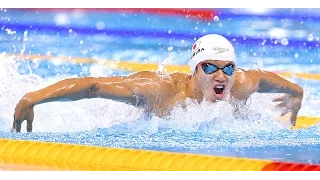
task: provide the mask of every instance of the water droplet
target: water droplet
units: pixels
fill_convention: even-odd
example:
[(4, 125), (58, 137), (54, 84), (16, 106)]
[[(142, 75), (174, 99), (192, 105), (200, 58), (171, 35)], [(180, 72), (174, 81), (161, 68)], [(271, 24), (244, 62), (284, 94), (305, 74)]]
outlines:
[(170, 45), (168, 48), (168, 52), (169, 50), (171, 52), (173, 49), (172, 45), (171, 47)]
[(101, 30), (105, 28), (105, 26), (104, 22), (103, 22), (100, 21), (96, 23), (96, 28), (99, 30)]
[(28, 33), (28, 31), (25, 31), (24, 33), (24, 37), (25, 39)]
[(287, 44), (288, 46), (289, 42), (287, 38), (282, 38), (281, 40), (281, 44), (286, 46)]
[(72, 31), (72, 29), (69, 29), (69, 33), (73, 32)]
[(314, 38), (313, 34), (309, 34), (307, 38), (308, 41), (313, 41), (314, 39)]
[(57, 25), (63, 25), (68, 24), (69, 20), (68, 16), (64, 14), (57, 14), (56, 16), (55, 14), (54, 20)]
[(298, 58), (299, 56), (298, 52), (297, 54), (296, 52), (294, 55), (295, 58)]
[(219, 17), (218, 16), (214, 16), (213, 20), (216, 22), (219, 21)]
[(168, 34), (171, 34), (172, 30), (168, 30)]
[(81, 39), (80, 44), (83, 44), (83, 41)]

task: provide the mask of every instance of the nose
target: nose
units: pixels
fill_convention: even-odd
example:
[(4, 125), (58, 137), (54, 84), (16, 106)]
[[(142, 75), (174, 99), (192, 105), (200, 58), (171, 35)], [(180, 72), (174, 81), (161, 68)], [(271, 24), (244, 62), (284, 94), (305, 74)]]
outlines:
[(214, 81), (220, 83), (225, 83), (226, 82), (226, 78), (223, 72), (221, 71), (223, 70), (219, 70), (215, 73), (214, 74)]

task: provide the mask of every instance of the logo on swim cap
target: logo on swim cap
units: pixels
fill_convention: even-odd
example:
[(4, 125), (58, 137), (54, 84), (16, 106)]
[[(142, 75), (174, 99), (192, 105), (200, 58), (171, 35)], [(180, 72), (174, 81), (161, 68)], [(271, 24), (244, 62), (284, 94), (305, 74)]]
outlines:
[(202, 37), (197, 40), (193, 45), (191, 51), (192, 51), (191, 56), (191, 58), (189, 62), (191, 72), (194, 73), (196, 66), (201, 62), (207, 60), (231, 61), (235, 62), (236, 60), (234, 49), (233, 45), (224, 37), (220, 35), (216, 34), (210, 34)]
[(217, 54), (225, 52), (228, 52), (230, 50), (228, 48), (214, 47), (211, 49), (218, 52), (214, 53)]
[(200, 49), (200, 48), (197, 49), (195, 49), (192, 54), (191, 58), (192, 58), (205, 49), (203, 48)]
[(192, 50), (193, 51), (199, 48), (200, 46), (201, 41), (198, 41), (193, 45)]

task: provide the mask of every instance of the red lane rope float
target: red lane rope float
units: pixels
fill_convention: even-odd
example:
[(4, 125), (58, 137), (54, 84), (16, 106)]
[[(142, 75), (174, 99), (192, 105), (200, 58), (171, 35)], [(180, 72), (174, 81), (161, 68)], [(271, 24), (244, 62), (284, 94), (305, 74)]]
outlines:
[(28, 9), (22, 9), (25, 11), (32, 11), (51, 12), (62, 12), (69, 11), (98, 12), (111, 12), (132, 13), (153, 14), (160, 15), (177, 15), (208, 21), (212, 20), (214, 16), (218, 14), (218, 11), (214, 9), (191, 9), (185, 8), (187, 9), (175, 8), (78, 8), (32, 8)]
[(263, 168), (262, 167), (262, 171), (320, 171), (320, 165), (301, 164), (295, 163), (286, 163), (278, 162), (274, 162), (267, 165)]

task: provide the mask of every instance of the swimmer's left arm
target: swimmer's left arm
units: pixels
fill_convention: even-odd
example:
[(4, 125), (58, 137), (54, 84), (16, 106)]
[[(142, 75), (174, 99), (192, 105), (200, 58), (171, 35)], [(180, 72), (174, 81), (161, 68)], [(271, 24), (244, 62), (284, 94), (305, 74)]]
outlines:
[(246, 71), (248, 72), (250, 77), (253, 81), (254, 90), (257, 92), (266, 93), (286, 93), (290, 94), (294, 96), (303, 96), (303, 91), (302, 87), (283, 78), (272, 72), (264, 71)]
[(247, 71), (249, 77), (252, 81), (252, 88), (253, 92), (268, 93), (285, 93), (285, 95), (274, 99), (274, 102), (278, 101), (282, 101), (281, 103), (276, 106), (280, 108), (284, 107), (285, 109), (281, 115), (282, 116), (290, 112), (292, 113), (291, 117), (291, 121), (292, 125), (295, 125), (296, 118), (301, 107), (302, 97), (303, 99), (303, 92), (304, 94), (302, 87), (283, 78), (274, 73), (266, 71)]

